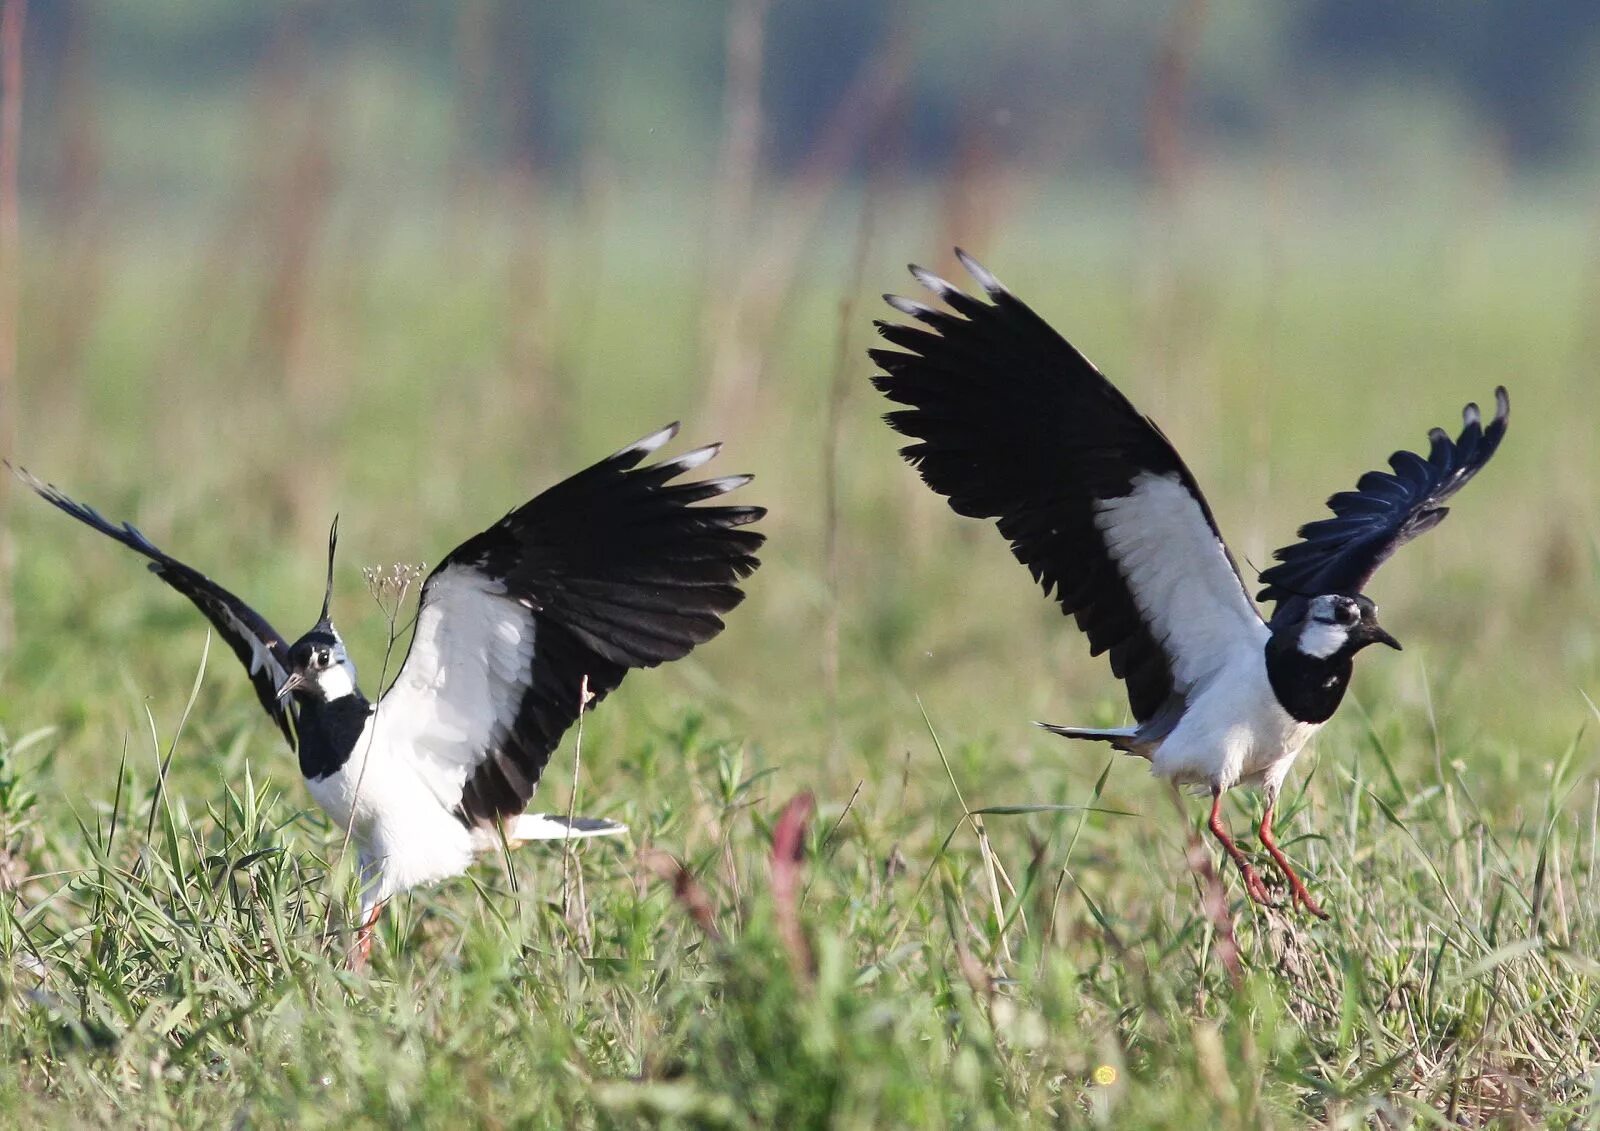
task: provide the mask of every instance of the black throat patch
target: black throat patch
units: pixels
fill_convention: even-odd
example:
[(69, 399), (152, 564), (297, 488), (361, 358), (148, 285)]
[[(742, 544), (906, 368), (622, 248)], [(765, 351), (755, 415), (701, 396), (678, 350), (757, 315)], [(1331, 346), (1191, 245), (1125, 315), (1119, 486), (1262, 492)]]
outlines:
[(1293, 633), (1278, 633), (1269, 638), (1265, 648), (1265, 660), (1269, 681), (1279, 703), (1290, 716), (1301, 722), (1319, 724), (1331, 717), (1344, 697), (1353, 669), (1352, 654), (1343, 650), (1325, 658), (1313, 657), (1298, 651)]
[(372, 711), (371, 704), (357, 692), (329, 702), (309, 700), (300, 702), (297, 720), (299, 766), (302, 774), (307, 780), (319, 780), (336, 772), (348, 761)]

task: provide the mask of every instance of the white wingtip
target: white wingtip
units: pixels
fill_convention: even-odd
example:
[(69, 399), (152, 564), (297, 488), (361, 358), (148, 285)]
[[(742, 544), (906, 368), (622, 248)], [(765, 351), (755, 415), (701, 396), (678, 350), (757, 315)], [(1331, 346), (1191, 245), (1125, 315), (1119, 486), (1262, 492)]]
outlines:
[(713, 443), (686, 453), (661, 465), (663, 469), (674, 469), (678, 472), (688, 471), (703, 465), (708, 462), (717, 455), (721, 447), (721, 443)]
[(936, 310), (920, 302), (894, 294), (883, 294), (883, 299), (887, 304), (897, 311), (908, 316), (921, 320), (936, 315)]
[(908, 269), (917, 282), (941, 297), (959, 293), (959, 289), (948, 281), (930, 271), (915, 264), (911, 264)]
[(4, 462), (6, 466), (16, 478), (36, 492), (42, 495), (48, 495), (51, 487), (25, 467), (11, 464), (8, 460)]
[(988, 294), (995, 296), (1006, 293), (1006, 289), (994, 274), (985, 268), (961, 248), (955, 248), (955, 254), (960, 263)]
[(505, 823), (506, 838), (513, 842), (570, 840), (606, 836), (625, 835), (628, 831), (628, 826), (607, 819), (575, 817), (570, 824), (565, 816), (546, 814), (525, 814)]
[(622, 456), (637, 453), (652, 453), (669, 441), (678, 433), (682, 422), (674, 421), (662, 428), (628, 445), (614, 453), (609, 459), (616, 459)]
[(698, 486), (707, 493), (716, 494), (725, 494), (738, 489), (753, 481), (754, 476), (750, 474), (736, 474), (704, 481)]

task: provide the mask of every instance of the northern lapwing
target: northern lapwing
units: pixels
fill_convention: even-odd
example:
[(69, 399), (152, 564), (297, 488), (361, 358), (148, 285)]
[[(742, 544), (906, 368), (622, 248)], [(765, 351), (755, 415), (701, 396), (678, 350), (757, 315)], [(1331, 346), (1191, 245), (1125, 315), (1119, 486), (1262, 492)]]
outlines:
[(150, 559), (150, 570), (200, 608), (248, 670), (261, 705), (291, 743), (312, 797), (357, 842), (364, 883), (355, 961), (365, 963), (378, 913), (393, 894), (464, 873), (476, 855), (506, 843), (624, 833), (616, 822), (525, 813), (548, 759), (581, 712), (619, 685), (627, 671), (681, 658), (722, 631), (724, 616), (744, 599), (738, 583), (754, 572), (763, 535), (744, 528), (766, 513), (757, 506), (694, 506), (747, 484), (747, 475), (675, 483), (718, 453), (714, 444), (656, 464), (640, 465), (679, 431), (674, 422), (545, 491), (447, 554), (422, 584), (409, 651), (391, 686), (374, 702), (360, 691), (354, 666), (330, 617), (337, 521), (329, 535), (327, 587), (319, 621), (292, 644), (235, 595), (158, 548), (131, 524), (116, 525), (22, 469), (16, 474), (55, 507)]
[(878, 390), (905, 408), (886, 415), (891, 427), (914, 440), (901, 454), (958, 514), (995, 520), (1015, 555), (1087, 636), (1092, 654), (1108, 653), (1113, 674), (1125, 682), (1134, 725), (1105, 730), (1039, 724), (1068, 738), (1097, 740), (1149, 760), (1156, 776), (1211, 792), (1210, 830), (1239, 869), (1250, 898), (1270, 903), (1265, 884), (1220, 820), (1221, 794), (1238, 784), (1259, 786), (1265, 794), (1259, 838), (1289, 886), (1293, 903), (1326, 918), (1272, 835), (1273, 804), (1296, 755), (1339, 705), (1350, 680), (1354, 654), (1371, 644), (1401, 645), (1377, 622), (1375, 604), (1362, 592), (1378, 567), (1401, 545), (1436, 525), (1448, 512), (1443, 504), (1487, 463), (1503, 439), (1509, 414), (1507, 393), (1496, 389), (1497, 415), (1485, 426), (1476, 405), (1466, 405), (1458, 438), (1433, 428), (1427, 456), (1401, 450), (1390, 457), (1391, 472), (1373, 471), (1327, 502), (1335, 516), (1308, 523), (1260, 576), (1259, 601), (1276, 603), (1270, 621), (1260, 616), (1195, 479), (1167, 437), (1078, 351), (980, 265), (958, 250), (959, 260), (988, 296), (985, 302), (916, 265), (910, 271), (948, 310), (889, 294), (888, 304), (920, 325), (879, 321), (878, 330), (896, 349), (872, 349)]

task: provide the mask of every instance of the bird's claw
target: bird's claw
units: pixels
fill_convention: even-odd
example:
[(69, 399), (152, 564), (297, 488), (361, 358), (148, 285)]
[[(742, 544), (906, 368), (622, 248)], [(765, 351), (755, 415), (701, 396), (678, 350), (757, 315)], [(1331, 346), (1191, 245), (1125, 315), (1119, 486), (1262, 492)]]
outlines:
[(1245, 863), (1241, 868), (1242, 876), (1246, 891), (1250, 898), (1255, 902), (1265, 907), (1274, 908), (1282, 906), (1281, 901), (1275, 900), (1256, 869)]
[(1292, 907), (1301, 908), (1321, 920), (1326, 921), (1331, 918), (1330, 914), (1322, 908), (1301, 882), (1296, 878), (1290, 881), (1290, 892)]
[(1241, 871), (1247, 894), (1256, 904), (1275, 910), (1304, 910), (1322, 921), (1331, 920), (1331, 915), (1324, 910), (1297, 876), (1286, 874), (1287, 898), (1276, 896), (1253, 866), (1243, 865)]

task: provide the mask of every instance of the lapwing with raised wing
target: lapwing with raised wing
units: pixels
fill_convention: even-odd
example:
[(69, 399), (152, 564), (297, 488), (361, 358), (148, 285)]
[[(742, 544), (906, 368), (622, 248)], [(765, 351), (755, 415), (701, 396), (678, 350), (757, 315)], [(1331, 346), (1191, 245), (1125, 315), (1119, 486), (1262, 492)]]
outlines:
[(676, 482), (717, 454), (718, 444), (650, 465), (644, 462), (679, 431), (675, 422), (545, 491), (448, 553), (423, 583), (408, 653), (391, 686), (374, 703), (360, 691), (354, 666), (330, 616), (338, 522), (329, 537), (327, 585), (319, 621), (292, 644), (234, 594), (158, 548), (131, 524), (118, 525), (19, 468), (21, 480), (57, 508), (150, 559), (149, 569), (200, 608), (248, 671), (261, 705), (297, 753), (311, 795), (339, 827), (352, 830), (364, 876), (355, 961), (365, 963), (379, 911), (397, 893), (464, 873), (476, 855), (507, 843), (616, 834), (627, 830), (613, 821), (525, 813), (548, 759), (578, 715), (618, 686), (628, 671), (679, 659), (722, 632), (724, 616), (744, 599), (739, 584), (757, 568), (762, 535), (746, 528), (766, 513), (757, 506), (697, 505), (747, 484), (749, 475)]
[(905, 408), (886, 415), (889, 425), (914, 441), (901, 454), (959, 515), (995, 520), (1015, 556), (1087, 636), (1092, 655), (1108, 654), (1113, 674), (1125, 683), (1134, 723), (1108, 730), (1039, 724), (1068, 738), (1095, 740), (1149, 760), (1156, 776), (1211, 793), (1209, 829), (1238, 868), (1250, 898), (1271, 904), (1267, 886), (1220, 819), (1221, 795), (1236, 785), (1258, 786), (1265, 792), (1259, 839), (1286, 882), (1294, 905), (1326, 918), (1272, 834), (1274, 803), (1298, 752), (1339, 706), (1351, 677), (1354, 654), (1373, 643), (1401, 647), (1378, 622), (1375, 605), (1363, 592), (1378, 567), (1406, 542), (1437, 525), (1448, 511), (1443, 504), (1490, 460), (1504, 436), (1510, 411), (1506, 391), (1496, 389), (1497, 412), (1487, 426), (1471, 403), (1457, 438), (1433, 428), (1427, 455), (1400, 450), (1390, 457), (1391, 471), (1373, 471), (1327, 501), (1334, 516), (1306, 524), (1261, 575), (1257, 600), (1276, 604), (1269, 621), (1258, 612), (1196, 480), (1165, 435), (1068, 342), (973, 259), (958, 250), (957, 257), (987, 295), (977, 299), (920, 267), (910, 272), (945, 308), (888, 294), (886, 301), (914, 324), (880, 320), (878, 331), (896, 349), (872, 349), (878, 390)]

